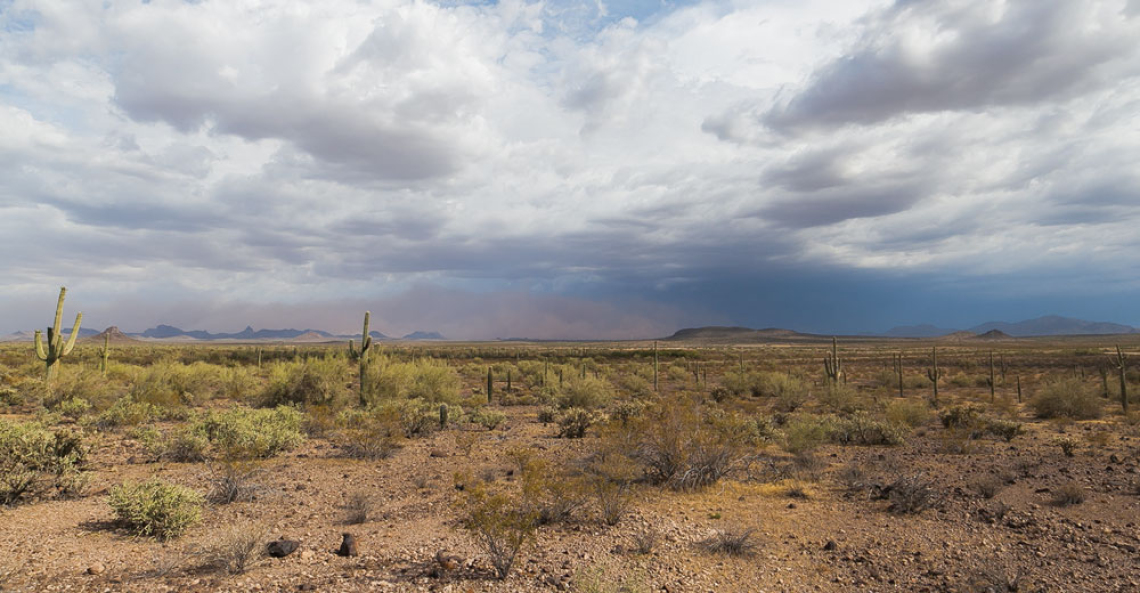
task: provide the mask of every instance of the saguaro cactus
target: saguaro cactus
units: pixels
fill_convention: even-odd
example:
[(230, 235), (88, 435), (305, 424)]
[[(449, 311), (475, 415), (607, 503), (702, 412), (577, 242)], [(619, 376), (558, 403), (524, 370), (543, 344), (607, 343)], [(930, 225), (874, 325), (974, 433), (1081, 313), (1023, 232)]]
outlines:
[(654, 392), (659, 392), (659, 367), (658, 346), (658, 342), (654, 340), (653, 358), (654, 356), (653, 369), (653, 386)]
[(1121, 347), (1116, 346), (1116, 359), (1112, 360), (1116, 367), (1117, 371), (1121, 374), (1121, 405), (1124, 409), (1125, 414), (1129, 413), (1129, 383), (1127, 383), (1127, 363), (1124, 357), (1124, 352), (1121, 351)]
[(837, 339), (833, 336), (833, 344), (831, 352), (828, 357), (824, 358), (825, 372), (832, 386), (838, 385), (843, 376), (843, 366), (842, 359), (839, 357), (837, 347)]
[(486, 380), (487, 400), (488, 404), (492, 403), (493, 387), (493, 375), (492, 368), (488, 367)]
[(102, 375), (106, 376), (108, 369), (109, 353), (110, 337), (109, 333), (104, 333), (104, 343), (103, 347), (100, 351), (101, 362), (100, 363), (100, 370)]
[(364, 317), (362, 339), (360, 348), (356, 349), (352, 340), (349, 341), (349, 350), (350, 356), (359, 362), (359, 400), (361, 407), (367, 406), (367, 374), (369, 354), (373, 345), (373, 341), (370, 335), (370, 312), (366, 311)]
[(439, 407), (439, 424), (441, 429), (445, 429), (449, 419), (449, 406), (445, 403), (441, 403)]
[(927, 369), (927, 376), (932, 381), (933, 387), (933, 405), (938, 406), (938, 382), (942, 374), (938, 366), (937, 355), (937, 348), (933, 346), (932, 351), (933, 365)]
[(73, 328), (67, 342), (63, 342), (62, 331), (62, 315), (66, 292), (66, 287), (61, 287), (56, 309), (53, 326), (47, 328), (47, 343), (46, 347), (40, 330), (36, 330), (34, 336), (35, 349), (38, 357), (45, 362), (46, 370), (46, 380), (51, 381), (57, 374), (61, 359), (72, 352), (79, 333), (83, 312), (77, 314)]
[(996, 381), (994, 359), (992, 349), (989, 354), (989, 374), (987, 381), (990, 391), (990, 402), (993, 403), (995, 399), (995, 385)]
[(904, 395), (903, 364), (903, 356), (901, 351), (893, 356), (893, 369), (897, 375), (898, 387), (898, 394), (901, 399)]

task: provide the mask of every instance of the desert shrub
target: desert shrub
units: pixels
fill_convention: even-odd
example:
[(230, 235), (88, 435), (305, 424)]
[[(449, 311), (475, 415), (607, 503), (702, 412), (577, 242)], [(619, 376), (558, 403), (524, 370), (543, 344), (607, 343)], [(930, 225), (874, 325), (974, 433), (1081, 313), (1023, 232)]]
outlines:
[(212, 532), (202, 545), (194, 551), (201, 560), (203, 566), (220, 570), (232, 575), (242, 574), (264, 557), (266, 543), (270, 537), (264, 525), (247, 521), (239, 521), (222, 527)]
[(376, 407), (373, 413), (383, 416), (396, 418), (405, 437), (412, 438), (430, 434), (439, 428), (439, 410), (437, 405), (420, 399), (412, 400), (390, 400), (382, 402)]
[(546, 525), (569, 521), (577, 510), (584, 506), (586, 501), (583, 481), (580, 476), (554, 472), (547, 463), (539, 459), (531, 458), (522, 467), (522, 504), (529, 506), (531, 514), (535, 517), (538, 525)]
[(981, 408), (971, 405), (955, 405), (946, 408), (938, 412), (939, 419), (943, 426), (948, 429), (959, 428), (970, 428), (977, 425), (982, 413)]
[(561, 412), (557, 419), (559, 429), (557, 434), (561, 438), (583, 438), (588, 428), (593, 425), (596, 420), (596, 415), (592, 412), (588, 410), (579, 408), (570, 408)]
[(1008, 572), (1000, 566), (991, 564), (972, 571), (966, 578), (962, 589), (963, 593), (1015, 593), (1023, 590), (1023, 575), (1018, 571)]
[(142, 483), (126, 483), (115, 486), (110, 491), (108, 501), (118, 520), (139, 535), (168, 539), (179, 536), (188, 528), (199, 521), (201, 517), (202, 496), (188, 488), (166, 482), (157, 477)]
[(991, 499), (1001, 491), (1005, 484), (1001, 478), (995, 475), (989, 474), (978, 478), (972, 482), (971, 487), (978, 495), (985, 499)]
[(890, 502), (888, 511), (897, 514), (917, 514), (938, 504), (941, 499), (933, 483), (921, 474), (900, 477), (885, 488), (886, 496)]
[(1006, 442), (1010, 442), (1015, 438), (1025, 433), (1024, 427), (1021, 423), (1014, 421), (995, 418), (983, 418), (985, 432), (1001, 438)]
[(100, 429), (106, 430), (121, 427), (135, 426), (152, 421), (161, 415), (160, 409), (151, 403), (135, 401), (130, 395), (121, 397), (94, 419), (94, 425)]
[(587, 377), (585, 378), (577, 378), (564, 387), (557, 399), (557, 406), (563, 409), (576, 408), (591, 410), (605, 406), (613, 398), (613, 389), (610, 383), (606, 380)]
[(798, 454), (810, 451), (830, 441), (832, 430), (832, 417), (826, 416), (804, 415), (796, 415), (789, 419), (783, 429), (782, 447), (791, 454)]
[(253, 500), (262, 487), (258, 480), (262, 472), (261, 464), (256, 460), (250, 459), (224, 459), (211, 463), (209, 467), (209, 477), (210, 489), (206, 498), (213, 504), (222, 505), (238, 502), (247, 502)]
[(898, 426), (907, 426), (912, 428), (924, 425), (930, 420), (931, 416), (930, 406), (925, 402), (917, 400), (896, 400), (887, 404), (885, 411), (885, 416), (888, 422)]
[(381, 459), (389, 457), (400, 448), (404, 433), (398, 414), (393, 408), (384, 407), (367, 411), (355, 410), (345, 410), (338, 418), (339, 429), (335, 432), (333, 440), (347, 456), (360, 459)]
[(177, 462), (200, 462), (207, 458), (210, 443), (208, 438), (201, 430), (197, 430), (191, 426), (184, 426), (173, 430), (165, 437), (158, 440), (154, 451), (161, 458)]
[(1047, 384), (1029, 403), (1039, 418), (1058, 418), (1091, 419), (1100, 417), (1103, 411), (1101, 402), (1095, 388), (1075, 378), (1070, 378)]
[(615, 381), (617, 388), (632, 397), (638, 399), (650, 396), (653, 393), (651, 381), (639, 375), (629, 374), (622, 374), (617, 377)]
[(534, 508), (522, 495), (512, 495), (506, 492), (493, 492), (487, 484), (473, 483), (462, 490), (463, 494), (458, 506), (461, 517), (461, 525), (473, 536), (488, 555), (499, 579), (505, 579), (523, 548), (533, 539), (538, 526), (539, 517)]
[(77, 432), (61, 430), (51, 431), (36, 423), (16, 423), (0, 419), (0, 504), (13, 504), (29, 495), (42, 496), (53, 490), (63, 495), (71, 494), (83, 486), (83, 469), (86, 449), (81, 435)]
[(1058, 446), (1066, 457), (1073, 457), (1078, 446), (1079, 446), (1079, 442), (1075, 438), (1069, 437), (1060, 437), (1052, 441), (1054, 445)]
[(371, 517), (376, 507), (375, 500), (373, 496), (367, 492), (361, 491), (351, 492), (343, 506), (346, 515), (345, 520), (345, 524), (361, 524), (367, 522)]
[(1058, 506), (1070, 506), (1082, 503), (1086, 500), (1086, 491), (1078, 482), (1068, 482), (1058, 487), (1053, 493), (1052, 499), (1054, 504)]
[(491, 431), (498, 427), (506, 418), (504, 413), (485, 407), (480, 407), (472, 411), (469, 416), (470, 421)]
[(647, 406), (646, 402), (635, 400), (625, 400), (615, 404), (611, 407), (609, 415), (615, 421), (625, 425), (637, 418), (643, 414)]
[[(108, 380), (97, 370), (86, 368), (71, 368), (64, 366), (51, 384), (44, 384), (43, 405), (50, 409), (56, 409), (67, 416), (77, 418), (89, 409), (103, 410), (123, 394), (124, 389), (120, 383)], [(74, 414), (74, 407), (70, 412), (61, 409), (64, 404), (78, 401), (83, 401), (90, 405), (79, 414)]]
[(367, 399), (371, 402), (419, 398), (432, 403), (459, 403), (460, 378), (455, 371), (443, 363), (428, 359), (421, 359), (414, 362), (397, 362), (389, 356), (373, 356), (373, 361), (367, 370), (369, 374)]
[(852, 413), (861, 408), (862, 403), (855, 389), (844, 384), (833, 384), (818, 394), (817, 398), (822, 405), (833, 413), (846, 414)]
[(555, 422), (560, 411), (554, 407), (545, 407), (540, 409), (537, 416), (538, 421), (544, 424)]
[(699, 547), (712, 554), (723, 554), (735, 556), (749, 556), (755, 553), (758, 546), (754, 538), (756, 530), (754, 528), (730, 527), (717, 530), (709, 537), (699, 542)]
[(267, 458), (295, 448), (306, 439), (301, 429), (305, 419), (304, 415), (296, 409), (284, 405), (271, 409), (236, 408), (231, 410), (211, 412), (196, 423), (194, 428), (206, 436), (220, 455), (227, 458)]
[(158, 361), (141, 370), (130, 388), (129, 394), (134, 401), (147, 403), (165, 409), (198, 404), (212, 397), (221, 385), (220, 367), (200, 362), (187, 365), (166, 361)]
[(585, 467), (586, 479), (586, 488), (596, 501), (603, 523), (612, 526), (618, 524), (633, 504), (633, 486), (638, 470), (636, 463), (625, 454), (615, 451), (600, 451), (592, 457)]
[(895, 426), (875, 419), (864, 412), (856, 412), (850, 416), (838, 419), (830, 423), (829, 437), (832, 442), (843, 444), (876, 445), (885, 445), (892, 446), (901, 444), (905, 441), (902, 431)]
[(302, 362), (274, 362), (269, 367), (269, 381), (259, 398), (260, 405), (270, 407), (285, 405), (341, 405), (347, 400), (350, 377), (348, 366), (339, 358), (313, 358)]
[(633, 536), (633, 545), (632, 549), (634, 553), (645, 555), (652, 553), (656, 547), (660, 539), (660, 532), (653, 528), (649, 528), (642, 531), (636, 532)]
[(628, 445), (627, 451), (632, 451), (632, 457), (641, 463), (650, 482), (664, 485), (677, 490), (693, 490), (714, 484), (727, 474), (744, 456), (742, 445), (720, 430), (709, 419), (705, 409), (693, 404), (679, 399), (660, 403), (648, 410), (644, 417), (617, 432)]
[(77, 397), (73, 397), (59, 403), (56, 408), (57, 412), (66, 417), (73, 419), (77, 419), (81, 417), (92, 408), (92, 404), (86, 399)]

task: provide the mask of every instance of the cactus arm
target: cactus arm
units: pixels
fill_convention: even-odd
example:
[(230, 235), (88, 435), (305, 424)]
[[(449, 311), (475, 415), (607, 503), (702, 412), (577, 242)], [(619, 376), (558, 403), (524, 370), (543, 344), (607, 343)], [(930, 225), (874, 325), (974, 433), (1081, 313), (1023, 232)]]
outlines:
[(34, 335), (35, 350), (38, 358), (45, 361), (47, 360), (48, 354), (44, 348), (42, 331), (38, 330), (35, 330)]
[(63, 348), (61, 355), (65, 355), (70, 354), (74, 347), (79, 334), (83, 314), (81, 312), (77, 314), (73, 329), (66, 344)]
[(62, 316), (66, 291), (66, 287), (61, 287), (59, 295), (52, 328), (54, 331), (54, 335), (50, 331), (48, 336), (50, 344), (58, 347), (59, 344), (55, 343), (55, 339), (62, 339)]

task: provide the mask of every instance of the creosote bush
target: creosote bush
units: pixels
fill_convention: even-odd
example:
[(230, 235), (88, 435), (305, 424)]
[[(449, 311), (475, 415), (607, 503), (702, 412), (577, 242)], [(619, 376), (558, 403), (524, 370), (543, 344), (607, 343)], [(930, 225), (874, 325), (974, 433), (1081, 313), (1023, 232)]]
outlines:
[(522, 494), (502, 491), (493, 491), (489, 485), (472, 480), (462, 480), (465, 485), (462, 496), (458, 504), (462, 526), (473, 536), (488, 555), (499, 579), (506, 578), (520, 553), (533, 538), (539, 524), (539, 515), (533, 504), (529, 503)]
[(157, 477), (142, 483), (124, 483), (110, 489), (108, 501), (118, 520), (139, 535), (167, 539), (179, 536), (188, 528), (200, 520), (203, 497), (189, 488), (169, 483)]
[(730, 527), (717, 530), (709, 537), (699, 542), (699, 546), (706, 551), (713, 554), (725, 554), (735, 556), (749, 556), (755, 553), (758, 546), (754, 538), (755, 528)]
[(203, 566), (220, 570), (232, 575), (242, 574), (264, 557), (266, 541), (270, 538), (264, 525), (247, 521), (241, 521), (218, 528), (194, 552), (200, 558)]
[(349, 394), (347, 387), (350, 375), (348, 366), (340, 358), (313, 358), (308, 360), (295, 362), (273, 362), (269, 368), (269, 382), (259, 398), (262, 406), (298, 405), (312, 405), (339, 406), (344, 404)]
[(302, 429), (305, 419), (304, 415), (293, 407), (279, 406), (272, 409), (235, 408), (230, 410), (210, 412), (194, 424), (193, 430), (200, 431), (211, 443), (221, 458), (267, 458), (298, 447), (306, 440)]
[(1050, 382), (1029, 402), (1038, 418), (1050, 418), (1093, 419), (1100, 417), (1103, 412), (1101, 401), (1094, 387), (1074, 378)]

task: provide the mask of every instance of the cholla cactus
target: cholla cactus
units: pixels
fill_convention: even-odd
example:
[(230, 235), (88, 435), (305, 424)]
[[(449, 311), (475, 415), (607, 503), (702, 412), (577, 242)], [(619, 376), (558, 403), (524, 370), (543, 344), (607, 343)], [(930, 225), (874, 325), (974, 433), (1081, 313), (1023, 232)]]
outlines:
[(54, 319), (53, 326), (47, 328), (47, 343), (46, 348), (41, 330), (36, 330), (34, 336), (35, 349), (38, 357), (46, 363), (46, 380), (51, 381), (57, 374), (61, 359), (72, 352), (79, 333), (82, 317), (82, 312), (77, 314), (73, 328), (67, 342), (63, 342), (62, 331), (62, 315), (66, 291), (66, 287), (61, 287)]

